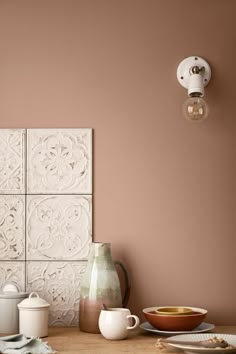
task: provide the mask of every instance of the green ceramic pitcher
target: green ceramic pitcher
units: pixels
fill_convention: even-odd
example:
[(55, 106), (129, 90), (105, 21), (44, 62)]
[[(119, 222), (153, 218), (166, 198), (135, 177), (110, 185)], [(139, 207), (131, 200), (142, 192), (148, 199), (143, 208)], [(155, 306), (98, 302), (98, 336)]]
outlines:
[[(92, 333), (100, 333), (98, 325), (98, 321), (101, 309), (102, 309), (104, 304), (108, 307), (125, 307), (128, 301), (130, 290), (130, 285), (128, 273), (125, 267), (121, 262), (112, 260), (110, 243), (105, 243), (95, 242), (91, 244), (87, 267), (81, 282), (80, 291), (79, 320), (79, 327), (81, 331)], [(125, 285), (125, 290), (123, 299), (122, 299), (120, 283), (116, 267), (116, 264), (120, 266), (124, 273)]]

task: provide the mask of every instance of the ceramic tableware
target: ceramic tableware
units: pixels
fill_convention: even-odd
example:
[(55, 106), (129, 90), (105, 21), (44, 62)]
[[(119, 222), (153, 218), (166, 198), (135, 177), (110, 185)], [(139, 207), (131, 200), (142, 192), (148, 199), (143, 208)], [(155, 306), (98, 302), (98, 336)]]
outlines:
[(17, 306), (24, 298), (28, 297), (29, 293), (25, 292), (21, 292), (17, 284), (13, 282), (6, 282), (2, 287), (0, 293), (0, 333), (9, 334), (17, 334), (19, 331), (19, 311)]
[(162, 315), (185, 315), (190, 314), (192, 313), (192, 309), (187, 307), (175, 306), (177, 307), (171, 306), (169, 307), (159, 307), (156, 309), (156, 313)]
[(191, 334), (208, 332), (212, 331), (215, 327), (215, 326), (216, 325), (204, 322), (203, 322), (198, 326), (190, 331), (163, 331), (158, 329), (154, 327), (148, 322), (147, 321), (140, 324), (140, 328), (141, 328), (146, 331), (151, 332), (160, 336), (168, 336), (182, 334)]
[(172, 336), (167, 338), (168, 339), (178, 341), (190, 341), (188, 342), (197, 341), (201, 341), (208, 340), (215, 337), (220, 338), (224, 340), (229, 343), (229, 345), (233, 346), (233, 348), (229, 347), (230, 348), (210, 348), (198, 347), (193, 345), (181, 344), (167, 344), (182, 350), (183, 350), (187, 353), (208, 354), (215, 354), (215, 353), (219, 354), (236, 353), (236, 335), (229, 334), (213, 333), (203, 333), (199, 334), (189, 334)]
[[(128, 273), (124, 265), (118, 261), (113, 261), (111, 254), (111, 247), (110, 243), (93, 242), (90, 247), (89, 257), (87, 267), (85, 273), (81, 282), (80, 291), (79, 318), (79, 327), (81, 331), (92, 333), (100, 333), (98, 322), (100, 312), (104, 306), (104, 304), (109, 307), (125, 307), (127, 303), (129, 296), (130, 287)], [(124, 273), (125, 285), (125, 289), (123, 299), (122, 299), (120, 283), (116, 267), (116, 264), (120, 266)]]
[(36, 293), (32, 292), (27, 299), (23, 300), (22, 302), (18, 304), (19, 312), (19, 317), (20, 333), (25, 335), (27, 337), (46, 337), (48, 334), (48, 310), (50, 305)]
[(185, 315), (165, 315), (159, 314), (155, 311), (159, 308), (155, 307), (151, 307), (142, 310), (146, 319), (152, 326), (160, 330), (169, 331), (182, 331), (191, 330), (196, 327), (202, 323), (206, 316), (208, 312), (207, 310), (199, 308), (191, 307), (192, 313)]
[[(129, 331), (137, 327), (140, 323), (139, 318), (135, 315), (131, 315), (130, 310), (123, 308), (107, 308), (106, 310), (102, 310), (99, 317), (99, 328), (102, 334), (106, 339), (113, 340), (119, 340), (127, 338)], [(134, 320), (134, 324), (132, 324), (132, 320)]]

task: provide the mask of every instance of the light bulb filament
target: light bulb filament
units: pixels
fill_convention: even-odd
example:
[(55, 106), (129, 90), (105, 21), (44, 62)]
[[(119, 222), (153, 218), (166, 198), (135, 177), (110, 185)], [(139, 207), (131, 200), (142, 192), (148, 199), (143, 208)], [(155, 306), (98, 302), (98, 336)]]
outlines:
[(183, 109), (184, 111), (185, 118), (191, 121), (203, 121), (208, 115), (208, 108), (206, 103), (203, 98), (199, 97), (189, 97), (184, 103)]

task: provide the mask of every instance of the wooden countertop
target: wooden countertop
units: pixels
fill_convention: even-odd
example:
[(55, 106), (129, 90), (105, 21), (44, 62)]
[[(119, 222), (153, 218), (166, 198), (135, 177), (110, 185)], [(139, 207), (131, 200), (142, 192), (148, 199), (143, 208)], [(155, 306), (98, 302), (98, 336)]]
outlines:
[[(49, 335), (47, 338), (43, 338), (43, 341), (47, 341), (50, 346), (60, 354), (77, 354), (81, 353), (90, 354), (106, 354), (131, 353), (135, 354), (142, 353), (142, 354), (161, 353), (155, 346), (158, 336), (150, 332), (147, 332), (141, 329), (131, 331), (127, 339), (118, 341), (108, 341), (99, 334), (92, 334), (80, 332), (78, 328), (65, 328), (55, 327), (49, 329)], [(213, 332), (218, 333), (236, 334), (236, 326), (217, 326)], [(176, 352), (180, 353), (180, 351), (172, 351), (172, 353)]]

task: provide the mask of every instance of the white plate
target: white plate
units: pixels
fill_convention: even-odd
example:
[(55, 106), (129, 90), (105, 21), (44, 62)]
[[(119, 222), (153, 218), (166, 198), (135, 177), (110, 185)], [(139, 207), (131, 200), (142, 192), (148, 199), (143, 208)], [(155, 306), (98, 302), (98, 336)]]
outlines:
[(157, 334), (160, 335), (166, 336), (178, 334), (187, 334), (200, 333), (210, 331), (214, 329), (215, 327), (215, 325), (203, 322), (197, 327), (190, 331), (163, 331), (159, 330), (154, 327), (148, 322), (144, 322), (139, 326), (143, 329)]
[(200, 354), (205, 353), (210, 354), (227, 353), (236, 353), (236, 339), (236, 335), (229, 334), (209, 333), (202, 333), (198, 334), (192, 334), (178, 335), (169, 337), (167, 338), (171, 340), (188, 341), (198, 341), (207, 340), (214, 337), (221, 338), (222, 338), (229, 343), (229, 344), (234, 346), (235, 348), (217, 348), (211, 349), (213, 348), (196, 347), (192, 345), (182, 344), (169, 344), (172, 346), (183, 350), (187, 353), (198, 353)]

